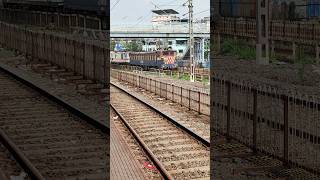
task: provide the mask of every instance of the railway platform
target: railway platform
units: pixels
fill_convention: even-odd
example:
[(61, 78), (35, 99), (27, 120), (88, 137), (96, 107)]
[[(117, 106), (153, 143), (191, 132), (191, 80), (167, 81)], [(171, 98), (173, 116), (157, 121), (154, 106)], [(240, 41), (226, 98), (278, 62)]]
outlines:
[(143, 165), (138, 162), (130, 151), (130, 148), (117, 128), (112, 120), (110, 122), (111, 131), (110, 142), (111, 140), (110, 149), (110, 154), (113, 154), (110, 158), (110, 175), (111, 179), (116, 180), (124, 180), (128, 179), (135, 180), (147, 180), (143, 170), (142, 171)]

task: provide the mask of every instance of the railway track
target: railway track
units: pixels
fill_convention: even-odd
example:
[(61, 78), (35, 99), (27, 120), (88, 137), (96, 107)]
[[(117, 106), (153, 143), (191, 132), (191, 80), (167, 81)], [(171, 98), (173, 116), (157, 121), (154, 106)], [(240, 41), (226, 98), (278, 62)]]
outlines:
[(146, 104), (135, 98), (118, 87), (111, 84), (111, 106), (112, 108), (131, 132), (153, 161), (165, 179), (210, 179), (210, 144), (205, 140), (197, 136), (183, 127)]
[[(0, 179), (3, 180), (10, 180), (10, 178), (12, 178), (25, 177), (26, 175), (25, 171), (22, 168), (11, 155), (8, 149), (0, 142)], [(25, 179), (27, 179), (26, 177)]]
[(109, 136), (107, 127), (68, 105), (62, 101), (54, 98), (32, 85), (17, 79), (1, 70), (0, 73), (0, 117), (1, 141), (27, 173), (31, 179), (98, 179), (107, 179), (108, 173), (108, 169), (107, 160), (109, 155), (108, 152)]
[(213, 179), (228, 179), (251, 180), (275, 180), (273, 179), (282, 180), (316, 180), (320, 178), (319, 176), (313, 173), (298, 167), (285, 165), (282, 161), (266, 154), (258, 152), (254, 152), (251, 148), (238, 142), (234, 140), (229, 140), (224, 136), (223, 136), (218, 133), (212, 133), (212, 139), (214, 139), (212, 144), (211, 151), (213, 155), (211, 160), (213, 165), (211, 168), (211, 171)]

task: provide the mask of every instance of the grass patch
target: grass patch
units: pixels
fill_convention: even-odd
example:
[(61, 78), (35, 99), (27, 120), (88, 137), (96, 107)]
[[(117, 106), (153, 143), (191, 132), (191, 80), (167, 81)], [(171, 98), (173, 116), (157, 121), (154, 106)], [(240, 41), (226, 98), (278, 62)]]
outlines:
[(297, 58), (296, 58), (294, 63), (299, 65), (298, 71), (298, 75), (300, 80), (303, 81), (305, 77), (304, 78), (305, 73), (305, 69), (306, 65), (315, 63), (315, 59), (306, 54), (305, 53), (302, 49), (299, 49), (298, 55)]
[(15, 53), (12, 51), (7, 50), (3, 48), (0, 48), (0, 58), (6, 58), (15, 57)]
[(275, 54), (276, 53), (271, 53), (270, 56), (270, 61), (271, 63), (275, 63), (279, 62), (280, 56)]
[(241, 40), (228, 39), (224, 40), (221, 46), (221, 53), (225, 55), (228, 55), (235, 56), (241, 59), (255, 59), (256, 55), (255, 48), (250, 47), (246, 42), (242, 40)]
[[(180, 76), (178, 76), (179, 74), (175, 72), (173, 72), (172, 75), (168, 74), (166, 74), (166, 77), (178, 80), (181, 80), (190, 81), (190, 75), (186, 74), (182, 75), (180, 72)], [(207, 78), (203, 78), (202, 81), (199, 77), (195, 80), (198, 82), (202, 82), (201, 83), (207, 84), (209, 83), (209, 79)]]

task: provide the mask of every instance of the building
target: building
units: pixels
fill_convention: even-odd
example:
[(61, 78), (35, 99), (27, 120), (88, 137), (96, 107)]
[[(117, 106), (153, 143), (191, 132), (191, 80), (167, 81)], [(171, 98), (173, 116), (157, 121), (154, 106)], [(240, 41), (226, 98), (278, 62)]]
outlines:
[(168, 24), (181, 21), (179, 20), (181, 19), (177, 16), (178, 12), (172, 9), (166, 9), (162, 10), (154, 10), (152, 11), (154, 14), (152, 18), (152, 24), (155, 25)]

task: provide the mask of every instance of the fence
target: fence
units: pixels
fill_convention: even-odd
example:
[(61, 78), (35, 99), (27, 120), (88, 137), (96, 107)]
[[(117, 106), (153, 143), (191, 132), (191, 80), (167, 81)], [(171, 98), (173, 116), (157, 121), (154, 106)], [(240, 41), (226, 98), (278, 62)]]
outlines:
[[(170, 76), (177, 75), (180, 77), (182, 75), (190, 75), (190, 71), (189, 68), (185, 67), (180, 67), (176, 70), (170, 70), (156, 69), (150, 68), (149, 71), (158, 73), (159, 74), (165, 74)], [(196, 68), (195, 71), (195, 75), (196, 79), (198, 79), (202, 80), (207, 79), (209, 80), (210, 72), (209, 74), (209, 69), (203, 68)], [(129, 71), (143, 71), (143, 69), (142, 67), (126, 65), (111, 64), (111, 66), (113, 69), (117, 69)]]
[(319, 173), (320, 157), (320, 102), (319, 97), (314, 97), (306, 96), (291, 92), (285, 93), (271, 87), (265, 86), (255, 86), (244, 81), (240, 80), (226, 80), (226, 78), (215, 75), (211, 81), (211, 85), (212, 91), (211, 112), (214, 118), (211, 122), (211, 127), (214, 131), (224, 135), (229, 139), (235, 139), (251, 147), (257, 152), (263, 152), (280, 159), (287, 165), (289, 164), (293, 166), (302, 167), (315, 173)]
[(109, 70), (110, 66), (109, 61), (109, 51), (107, 44), (90, 42), (85, 40), (73, 39), (74, 38), (49, 33), (27, 30), (24, 28), (0, 22), (0, 43), (4, 45), (8, 48), (16, 50), (21, 52), (27, 56), (30, 56), (34, 59), (39, 59), (59, 66), (60, 67), (76, 73), (83, 76), (85, 78), (94, 80), (107, 86), (109, 82)]
[(209, 93), (205, 93), (200, 91), (184, 88), (184, 87), (171, 84), (165, 82), (134, 73), (127, 72), (118, 70), (112, 70), (111, 77), (121, 81), (126, 82), (137, 87), (142, 88), (148, 91), (160, 96), (160, 98), (164, 98), (173, 102), (180, 104), (182, 106), (186, 107), (190, 110), (194, 110), (200, 114), (208, 115), (209, 117), (210, 111), (210, 97)]
[(14, 9), (0, 9), (0, 21), (16, 24), (20, 24), (38, 26), (45, 26), (54, 25), (55, 28), (64, 29), (68, 30), (72, 27), (76, 27), (94, 29), (107, 29), (107, 24), (101, 18), (76, 14), (69, 14), (50, 12), (29, 11)]
[[(320, 23), (316, 21), (284, 21), (274, 20), (270, 21), (269, 28), (270, 40), (279, 41), (293, 42), (297, 42), (310, 45), (318, 45), (320, 41)], [(231, 18), (222, 18), (217, 26), (219, 31), (223, 35), (227, 35), (243, 37), (250, 38), (256, 38), (256, 24), (255, 19)]]

